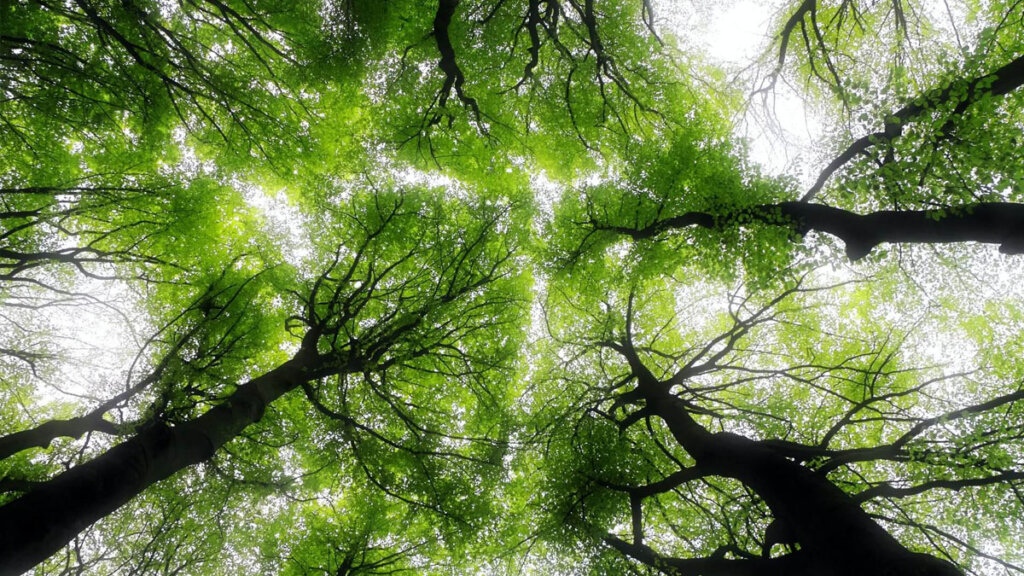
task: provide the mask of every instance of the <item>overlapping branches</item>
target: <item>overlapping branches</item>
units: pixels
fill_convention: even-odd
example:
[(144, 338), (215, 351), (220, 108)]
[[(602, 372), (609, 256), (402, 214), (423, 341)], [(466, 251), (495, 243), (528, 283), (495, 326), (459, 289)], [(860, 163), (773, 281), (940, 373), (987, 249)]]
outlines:
[(132, 175), (126, 175), (123, 184), (106, 183), (102, 176), (63, 186), (8, 187), (0, 189), (0, 206), (6, 208), (0, 215), (0, 281), (8, 286), (14, 283), (38, 284), (45, 281), (45, 277), (30, 272), (52, 265), (68, 265), (84, 276), (97, 279), (110, 279), (115, 272), (115, 265), (135, 265), (141, 274), (147, 268), (172, 268), (176, 265), (144, 248), (167, 230), (169, 223), (166, 214), (161, 214), (157, 204), (162, 195), (168, 194), (168, 184), (146, 185), (131, 185)]
[[(141, 427), (151, 426), (156, 419), (168, 423), (184, 416), (174, 412), (194, 410), (196, 400), (185, 406), (171, 399), (186, 396), (215, 401), (220, 391), (203, 389), (199, 383), (204, 375), (214, 372), (220, 363), (237, 352), (240, 341), (251, 327), (245, 324), (246, 316), (237, 312), (251, 297), (247, 288), (260, 274), (235, 282), (227, 281), (223, 272), (185, 308), (176, 314), (142, 343), (130, 367), (122, 391), (97, 401), (95, 406), (82, 415), (71, 418), (47, 420), (28, 429), (12, 432), (0, 437), (0, 461), (29, 448), (47, 447), (57, 438), (78, 438), (91, 432), (124, 437), (133, 434)], [(135, 374), (150, 361), (153, 365), (143, 374)], [(141, 414), (139, 417), (125, 419), (123, 414)]]
[[(523, 305), (518, 296), (492, 287), (509, 277), (516, 247), (497, 233), (498, 222), (508, 215), (507, 209), (483, 211), (470, 228), (456, 232), (438, 206), (427, 206), (401, 195), (374, 197), (375, 215), (368, 220), (354, 214), (346, 214), (364, 234), (356, 247), (337, 250), (333, 263), (314, 282), (308, 296), (302, 296), (305, 312), (290, 321), (311, 326), (320, 334), (322, 368), (312, 374), (321, 381), (302, 385), (307, 397), (319, 413), (334, 422), (368, 480), (388, 494), (404, 502), (449, 515), (439, 504), (445, 496), (435, 491), (428, 501), (401, 492), (387, 480), (378, 457), (368, 456), (381, 448), (410, 456), (433, 488), (436, 460), (449, 466), (488, 465), (489, 461), (463, 448), (477, 446), (486, 451), (504, 446), (505, 439), (462, 431), (456, 419), (424, 393), (430, 394), (431, 383), (443, 381), (457, 404), (460, 389), (498, 414), (503, 408), (490, 389), (490, 374), (503, 369), (503, 352), (478, 339), (513, 327), (518, 321), (515, 311)], [(390, 261), (381, 260), (381, 253), (390, 252)]]
[[(729, 327), (699, 344), (677, 351), (680, 343), (669, 336), (681, 320), (659, 321), (660, 329), (635, 326), (644, 304), (634, 290), (620, 301), (618, 336), (579, 342), (581, 357), (600, 358), (600, 374), (616, 383), (606, 387), (591, 384), (596, 407), (588, 413), (609, 420), (635, 455), (629, 463), (600, 463), (586, 482), (622, 496), (631, 517), (632, 541), (609, 530), (603, 542), (641, 564), (675, 574), (722, 573), (813, 573), (821, 568), (817, 550), (827, 550), (830, 557), (850, 553), (851, 575), (878, 560), (853, 558), (865, 544), (877, 549), (889, 565), (930, 574), (956, 574), (953, 566), (934, 557), (911, 553), (874, 524), (860, 506), (879, 499), (889, 503), (942, 490), (980, 490), (1012, 487), (1022, 479), (1018, 452), (1024, 430), (1014, 417), (1024, 399), (1020, 390), (999, 394), (928, 416), (920, 416), (909, 401), (971, 377), (967, 372), (917, 379), (930, 369), (905, 369), (894, 361), (906, 337), (884, 340), (878, 347), (832, 360), (799, 361), (790, 350), (772, 350), (772, 332), (800, 325), (801, 299), (833, 288), (795, 286), (753, 307), (750, 298), (734, 296), (728, 309)], [(802, 389), (820, 397), (823, 404), (843, 406), (821, 431), (818, 445), (790, 440), (815, 431), (801, 429), (798, 416), (772, 405), (760, 406), (748, 397), (763, 389), (778, 395), (789, 389)], [(692, 556), (663, 555), (644, 542), (648, 522), (662, 530), (685, 517), (716, 523), (718, 544), (689, 542)], [(708, 490), (729, 494), (723, 480), (739, 481), (752, 514), (775, 517), (774, 523), (737, 524), (729, 511), (715, 511)], [(885, 429), (876, 446), (831, 447), (840, 437), (844, 445), (863, 443), (864, 427)], [(713, 431), (714, 429), (786, 430), (781, 438)], [(647, 482), (622, 481), (622, 465), (648, 477)], [(868, 469), (892, 471), (898, 478), (877, 479)], [(993, 456), (989, 449), (999, 445), (1017, 456)], [(790, 544), (790, 553), (774, 556), (773, 544)], [(853, 469), (856, 464), (887, 462), (897, 465)], [(619, 362), (605, 357), (601, 349), (613, 352)], [(830, 531), (842, 524), (845, 536)], [(585, 507), (577, 511), (587, 523)], [(938, 544), (935, 553), (946, 554)]]
[[(177, 10), (178, 18), (167, 18), (150, 4), (132, 1), (110, 6), (88, 0), (76, 0), (68, 5), (34, 1), (21, 8), (26, 19), (12, 17), (8, 34), (1, 36), (5, 57), (15, 65), (5, 67), (5, 87), (13, 97), (6, 104), (19, 103), (48, 115), (54, 90), (68, 102), (59, 119), (69, 126), (88, 129), (94, 117), (118, 123), (122, 113), (139, 114), (143, 119), (160, 115), (160, 102), (165, 100), (184, 126), (194, 128), (202, 126), (214, 129), (230, 147), (240, 143), (239, 135), (229, 129), (236, 126), (248, 145), (267, 155), (265, 134), (256, 128), (261, 124), (279, 129), (286, 127), (280, 111), (267, 109), (271, 100), (260, 98), (262, 91), (252, 91), (250, 83), (261, 80), (282, 96), (292, 92), (280, 73), (284, 65), (295, 65), (287, 35), (271, 24), (268, 16), (249, 3), (240, 8), (220, 0), (187, 0)], [(73, 22), (75, 34), (58, 34), (56, 25), (33, 30), (22, 29), (34, 19)], [(16, 117), (7, 115), (7, 106), (0, 108), (4, 126), (33, 146), (31, 136)], [(287, 114), (296, 117), (305, 114), (301, 100), (292, 97), (283, 107)], [(243, 58), (225, 52), (232, 42), (237, 43)], [(279, 97), (275, 107), (285, 100)]]
[[(479, 133), (496, 138), (490, 129), (499, 126), (520, 134), (534, 130), (532, 120), (525, 127), (517, 124), (534, 116), (530, 108), (514, 104), (511, 108), (524, 110), (525, 117), (510, 119), (493, 106), (497, 98), (509, 99), (526, 90), (532, 98), (540, 94), (560, 96), (576, 137), (591, 150), (591, 123), (626, 133), (645, 131), (646, 116), (665, 120), (643, 88), (658, 85), (658, 75), (630, 51), (634, 47), (608, 39), (611, 29), (624, 25), (603, 12), (600, 0), (531, 0), (521, 6), (510, 2), (479, 3), (439, 0), (427, 38), (433, 38), (438, 59), (432, 63), (440, 73), (441, 87), (432, 94), (429, 104), (419, 106), (419, 125), (400, 142), (428, 146), (432, 159), (437, 160), (429, 131), (446, 119), (450, 128), (456, 117), (445, 108), (452, 97), (462, 104)], [(512, 38), (507, 46), (485, 50), (475, 42), (453, 37), (454, 22), (469, 30), (469, 37)], [(658, 42), (652, 5), (646, 1), (635, 7), (639, 25), (645, 26)], [(411, 52), (425, 42), (421, 38), (407, 46), (402, 55), (403, 75), (414, 71), (407, 61)], [(505, 69), (523, 71), (510, 80)], [(591, 85), (596, 88), (596, 99), (586, 92)], [(609, 5), (609, 12), (622, 8)], [(496, 82), (502, 86), (487, 85)]]
[(821, 171), (816, 181), (801, 198), (801, 202), (807, 202), (813, 199), (836, 172), (860, 155), (870, 155), (872, 149), (878, 147), (888, 150), (886, 157), (891, 159), (891, 147), (894, 140), (902, 135), (906, 127), (913, 122), (930, 120), (932, 115), (937, 113), (947, 117), (939, 129), (940, 139), (949, 138), (954, 131), (958, 121), (974, 104), (986, 97), (1000, 97), (1014, 92), (1024, 84), (1024, 56), (1016, 58), (986, 74), (973, 78), (956, 80), (946, 85), (929, 91), (915, 98), (911, 102), (887, 115), (884, 120), (884, 129), (861, 137), (850, 144)]
[[(4, 526), (27, 526), (17, 535), (4, 535), (3, 570), (23, 570), (58, 550), (86, 526), (116, 509), (154, 483), (182, 469), (210, 459), (216, 451), (260, 419), (274, 399), (303, 386), (316, 407), (328, 415), (341, 415), (341, 422), (355, 429), (355, 420), (341, 398), (340, 407), (327, 408), (322, 394), (325, 378), (361, 375), (363, 410), (382, 400), (382, 411), (406, 429), (425, 436), (436, 416), (416, 402), (398, 388), (397, 381), (413, 383), (439, 369), (445, 377), (473, 379), (464, 373), (443, 374), (444, 366), (462, 364), (481, 374), (505, 363), (503, 348), (492, 344), (486, 331), (518, 324), (515, 292), (502, 295), (501, 284), (514, 275), (515, 241), (498, 233), (495, 223), (507, 213), (500, 208), (473, 214), (466, 206), (420, 197), (407, 208), (405, 195), (360, 194), (349, 210), (339, 215), (350, 236), (330, 264), (299, 297), (304, 310), (291, 318), (292, 329), (302, 328), (301, 345), (292, 359), (210, 400), (213, 406), (200, 414), (186, 413), (175, 422), (157, 418), (140, 426), (131, 438), (91, 460), (34, 487), (22, 497), (0, 508)], [(361, 421), (358, 432), (397, 449), (422, 455), (447, 457), (456, 453), (437, 448), (424, 452), (411, 441), (394, 438)], [(363, 461), (367, 479), (390, 494), (400, 496)], [(194, 307), (209, 314), (226, 304), (205, 296)], [(207, 366), (216, 360), (216, 351), (204, 350), (195, 359)], [(453, 227), (457, 214), (475, 224), (464, 233)], [(229, 327), (216, 342), (229, 346), (233, 340)], [(171, 386), (175, 397), (182, 395), (183, 386)], [(491, 361), (475, 367), (477, 358)], [(184, 396), (195, 397), (185, 386)], [(311, 384), (321, 382), (319, 393)]]

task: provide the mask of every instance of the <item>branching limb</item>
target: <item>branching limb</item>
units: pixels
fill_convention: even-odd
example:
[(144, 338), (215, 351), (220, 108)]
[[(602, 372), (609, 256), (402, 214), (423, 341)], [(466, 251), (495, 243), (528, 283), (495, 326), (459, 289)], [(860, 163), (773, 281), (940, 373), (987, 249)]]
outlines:
[(592, 220), (588, 223), (595, 229), (609, 231), (639, 239), (651, 238), (667, 231), (697, 226), (709, 229), (721, 229), (740, 225), (744, 217), (763, 224), (789, 227), (801, 235), (813, 230), (836, 236), (845, 242), (847, 256), (854, 261), (862, 259), (881, 243), (938, 243), (975, 242), (998, 244), (1003, 254), (1024, 254), (1024, 204), (993, 202), (970, 204), (948, 209), (936, 210), (877, 211), (863, 215), (833, 207), (802, 202), (783, 202), (776, 204), (764, 204), (719, 215), (701, 212), (690, 212), (637, 227), (611, 225)]
[(481, 112), (477, 101), (466, 93), (464, 89), (465, 77), (456, 60), (456, 53), (449, 34), (449, 29), (453, 16), (461, 0), (439, 0), (438, 8), (433, 24), (433, 34), (441, 56), (438, 65), (444, 75), (444, 81), (438, 97), (438, 104), (444, 108), (453, 90), (460, 101), (471, 110), (477, 123), (481, 123)]
[(800, 202), (808, 202), (814, 198), (835, 172), (860, 154), (865, 154), (875, 146), (890, 143), (903, 134), (904, 127), (930, 111), (956, 102), (949, 119), (941, 131), (948, 132), (952, 127), (953, 118), (961, 115), (975, 102), (987, 95), (1002, 96), (1014, 91), (1024, 85), (1024, 56), (1021, 56), (988, 74), (965, 81), (961, 80), (919, 96), (909, 104), (889, 115), (886, 119), (883, 130), (862, 137), (852, 143), (823, 169), (815, 183), (801, 198)]
[(1003, 471), (993, 475), (979, 478), (969, 478), (934, 480), (911, 486), (901, 487), (894, 486), (888, 482), (880, 483), (853, 496), (855, 500), (862, 502), (876, 498), (903, 498), (938, 489), (957, 491), (972, 487), (987, 486), (995, 484), (1002, 484), (1024, 480), (1024, 471)]
[(987, 401), (948, 412), (941, 415), (921, 420), (908, 431), (889, 444), (868, 448), (860, 448), (830, 452), (830, 459), (818, 470), (822, 472), (828, 472), (835, 469), (844, 464), (853, 462), (901, 458), (906, 458), (904, 451), (908, 444), (928, 430), (938, 425), (943, 424), (993, 410), (999, 407), (1024, 400), (1024, 387), (1012, 393), (1005, 394)]
[(599, 484), (607, 488), (626, 493), (641, 498), (645, 498), (670, 491), (688, 482), (707, 477), (710, 472), (698, 466), (689, 466), (681, 469), (667, 476), (661, 480), (640, 486), (630, 486), (600, 481)]
[(781, 576), (785, 575), (798, 576), (817, 574), (799, 553), (771, 559), (750, 558), (730, 559), (724, 557), (724, 549), (721, 554), (698, 558), (676, 558), (664, 556), (646, 545), (627, 542), (611, 534), (606, 534), (603, 539), (606, 544), (632, 559), (668, 574), (680, 576)]

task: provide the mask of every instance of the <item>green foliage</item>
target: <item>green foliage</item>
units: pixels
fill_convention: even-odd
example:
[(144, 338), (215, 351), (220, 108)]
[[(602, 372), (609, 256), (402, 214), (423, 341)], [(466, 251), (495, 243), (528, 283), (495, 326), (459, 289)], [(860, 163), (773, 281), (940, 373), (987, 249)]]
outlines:
[[(755, 102), (694, 48), (684, 30), (669, 30), (647, 0), (485, 1), (260, 0), (76, 1), (0, 0), (0, 443), (58, 420), (86, 424), (30, 443), (0, 460), (0, 505), (148, 430), (177, 429), (231, 402), (241, 386), (302, 360), (303, 374), (241, 433), (206, 459), (142, 491), (34, 569), (37, 574), (650, 574), (661, 565), (613, 546), (642, 540), (658, 558), (740, 560), (758, 557), (781, 507), (737, 475), (710, 472), (655, 491), (651, 486), (698, 468), (703, 460), (640, 393), (657, 381), (699, 429), (716, 438), (742, 437), (835, 486), (903, 545), (983, 574), (1021, 561), (1024, 375), (1019, 262), (968, 246), (883, 246), (849, 267), (833, 238), (785, 215), (807, 176), (773, 174), (752, 160), (735, 121)], [(1023, 39), (1020, 2), (962, 2), (963, 20), (949, 23), (913, 2), (797, 1), (780, 11), (759, 65), (740, 75), (767, 97), (786, 83), (810, 103), (827, 131), (817, 144), (822, 165), (852, 151), (811, 196), (816, 203), (858, 213), (931, 209), (928, 223), (942, 229), (981, 202), (1019, 202), (1024, 185), (1022, 91), (1012, 86)]]

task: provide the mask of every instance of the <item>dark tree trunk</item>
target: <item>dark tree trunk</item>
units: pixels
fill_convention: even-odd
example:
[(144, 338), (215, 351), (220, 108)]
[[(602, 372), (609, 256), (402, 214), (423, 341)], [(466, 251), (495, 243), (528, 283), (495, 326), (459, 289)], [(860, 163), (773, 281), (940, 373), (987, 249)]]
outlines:
[(240, 386), (226, 401), (193, 420), (175, 426), (153, 425), (90, 461), (74, 467), (0, 508), (0, 575), (19, 575), (55, 553), (88, 526), (119, 508), (151, 485), (183, 469), (209, 459), (217, 449), (235, 437), (247, 427), (261, 418), (267, 405), (304, 382), (317, 358), (314, 347), (304, 346), (294, 358), (271, 371)]
[(733, 433), (711, 433), (691, 418), (682, 402), (667, 392), (653, 392), (645, 395), (651, 411), (665, 422), (676, 441), (693, 456), (698, 465), (713, 474), (738, 480), (752, 489), (764, 500), (777, 520), (787, 525), (801, 548), (797, 554), (813, 573), (822, 576), (857, 576), (870, 574), (876, 576), (960, 576), (961, 572), (951, 564), (930, 556), (909, 551), (868, 516), (851, 497), (831, 483), (824, 475), (813, 471), (781, 455), (771, 448)]

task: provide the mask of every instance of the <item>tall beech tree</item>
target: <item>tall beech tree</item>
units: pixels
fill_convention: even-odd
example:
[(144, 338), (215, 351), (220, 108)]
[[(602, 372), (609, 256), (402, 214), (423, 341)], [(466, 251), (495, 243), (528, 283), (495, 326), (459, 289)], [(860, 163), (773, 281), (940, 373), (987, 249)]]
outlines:
[[(0, 12), (0, 574), (460, 574), (477, 573), (946, 575), (1024, 573), (1024, 439), (1022, 330), (1024, 5), (1019, 2), (793, 1), (770, 14), (760, 55), (737, 69), (702, 52), (700, 35), (718, 6), (651, 0), (288, 0), (74, 1), (8, 0)], [(821, 128), (798, 165), (761, 167), (739, 133), (761, 121), (781, 148), (796, 128), (777, 124), (772, 109), (798, 98)]]
[[(773, 294), (730, 293), (715, 320), (693, 320), (704, 314), (677, 307), (679, 279), (652, 279), (634, 284), (615, 276), (589, 279), (601, 288), (576, 291), (564, 287), (550, 303), (552, 336), (571, 350), (550, 371), (552, 394), (572, 398), (546, 399), (543, 411), (581, 413), (575, 420), (539, 419), (555, 438), (551, 458), (562, 465), (551, 479), (565, 495), (557, 510), (573, 527), (643, 565), (678, 574), (958, 574), (954, 554), (936, 540), (946, 539), (984, 557), (980, 549), (931, 523), (947, 504), (904, 505), (905, 498), (942, 503), (945, 497), (924, 495), (1003, 485), (1010, 500), (1021, 470), (986, 450), (989, 438), (1004, 450), (1019, 442), (1019, 430), (1005, 420), (1024, 396), (1018, 379), (982, 368), (964, 367), (960, 371), (908, 365), (904, 353), (912, 333), (843, 323), (841, 318), (806, 318), (807, 308), (827, 309), (819, 296), (844, 291), (869, 299), (876, 295), (860, 287), (815, 285), (798, 277)], [(911, 542), (923, 535), (939, 553), (927, 556), (893, 538), (878, 523), (898, 528)], [(706, 286), (686, 287), (706, 305), (716, 299)], [(1011, 547), (1020, 533), (991, 536)]]

